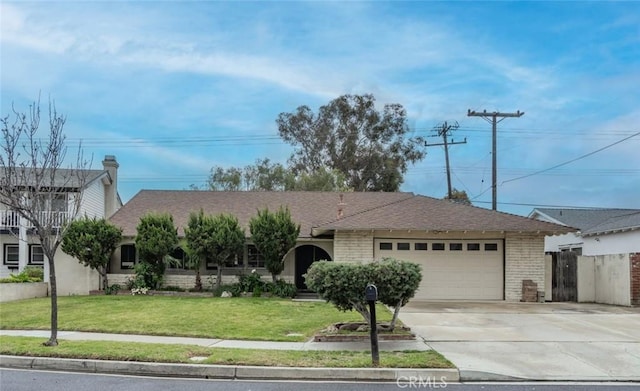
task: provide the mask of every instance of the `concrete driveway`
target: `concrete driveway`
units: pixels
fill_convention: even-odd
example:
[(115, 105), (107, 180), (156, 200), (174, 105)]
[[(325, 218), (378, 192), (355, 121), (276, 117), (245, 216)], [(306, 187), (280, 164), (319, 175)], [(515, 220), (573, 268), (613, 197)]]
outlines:
[(541, 380), (628, 381), (640, 381), (640, 308), (633, 308), (593, 304), (559, 303), (455, 302), (411, 302), (401, 310), (400, 319), (433, 348), (443, 354), (459, 368), (461, 379), (496, 380), (513, 378)]

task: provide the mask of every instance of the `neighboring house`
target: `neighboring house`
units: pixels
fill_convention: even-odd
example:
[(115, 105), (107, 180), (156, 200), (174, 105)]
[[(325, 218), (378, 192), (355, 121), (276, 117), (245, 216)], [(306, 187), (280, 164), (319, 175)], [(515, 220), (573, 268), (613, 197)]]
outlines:
[[(84, 216), (102, 218), (109, 217), (122, 206), (117, 190), (117, 172), (119, 165), (114, 156), (107, 155), (102, 163), (103, 170), (83, 170), (83, 176), (87, 178), (83, 187), (79, 187), (77, 183), (66, 183), (55, 196), (49, 211), (43, 212), (54, 214), (60, 225), (65, 224), (71, 218)], [(6, 277), (11, 273), (17, 273), (27, 265), (43, 267), (45, 271), (45, 280), (48, 281), (48, 265), (37, 237), (30, 231), (31, 227), (28, 221), (20, 216), (17, 212), (7, 209), (4, 205), (0, 205), (0, 247), (2, 262), (0, 269), (0, 277)], [(86, 294), (93, 289), (98, 289), (100, 279), (98, 273), (82, 265), (77, 260), (58, 249), (55, 257), (56, 263), (56, 276), (59, 295), (78, 294)], [(81, 204), (77, 216), (70, 216), (70, 210), (73, 199), (78, 193), (82, 193)], [(58, 173), (60, 178), (69, 178), (69, 169), (59, 169)]]
[[(202, 210), (207, 214), (229, 213), (238, 217), (248, 239), (243, 257), (233, 261), (233, 265), (224, 269), (225, 281), (233, 281), (238, 273), (247, 273), (254, 269), (265, 275), (264, 261), (250, 240), (249, 221), (262, 208), (276, 210), (281, 206), (289, 207), (294, 221), (302, 225), (297, 245), (285, 258), (285, 267), (282, 277), (296, 284), (299, 289), (305, 289), (304, 275), (311, 264), (317, 260), (369, 262), (389, 256), (422, 264), (423, 278), (416, 299), (466, 299), (519, 301), (522, 296), (522, 280), (533, 280), (542, 291), (545, 282), (544, 235), (562, 234), (572, 231), (569, 227), (409, 193), (356, 192), (235, 192), (142, 190), (109, 220), (123, 229), (125, 240), (115, 254), (110, 267), (109, 282), (124, 283), (133, 272), (133, 265), (138, 262), (134, 242), (137, 224), (142, 216), (150, 212), (160, 212), (172, 214), (179, 236), (183, 236), (190, 212)], [(194, 272), (182, 267), (167, 270), (165, 285), (194, 286)], [(215, 265), (204, 265), (201, 270), (204, 275), (215, 275)], [(183, 252), (178, 250), (172, 256), (180, 258)]]
[(545, 251), (550, 253), (571, 250), (580, 255), (590, 256), (640, 252), (640, 209), (599, 209), (577, 208), (537, 208), (532, 211), (529, 216), (531, 218), (576, 228), (577, 232), (545, 237)]
[(640, 305), (640, 209), (598, 209), (576, 208), (537, 208), (532, 211), (529, 217), (543, 221), (575, 227), (578, 231), (545, 237), (545, 250), (548, 254), (546, 262), (547, 285), (545, 290), (553, 292), (550, 298), (554, 301), (594, 302), (621, 305)]

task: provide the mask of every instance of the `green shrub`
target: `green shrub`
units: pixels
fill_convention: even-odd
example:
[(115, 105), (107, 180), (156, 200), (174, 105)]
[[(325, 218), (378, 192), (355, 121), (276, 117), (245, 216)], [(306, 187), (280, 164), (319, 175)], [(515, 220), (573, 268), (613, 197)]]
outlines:
[(31, 266), (27, 266), (20, 273), (16, 274), (10, 274), (10, 277), (0, 279), (0, 283), (20, 283), (43, 282), (43, 269), (41, 268)]
[(122, 290), (122, 287), (118, 284), (114, 284), (105, 288), (105, 295), (117, 295), (118, 291)]
[(260, 274), (254, 270), (249, 274), (242, 274), (238, 275), (238, 282), (243, 292), (255, 292), (257, 288), (261, 291), (264, 290), (265, 284), (262, 279)]
[(156, 266), (144, 261), (141, 261), (134, 266), (135, 275), (128, 285), (129, 289), (143, 288), (152, 289), (161, 286), (163, 278), (163, 274), (158, 274)]
[(294, 298), (297, 294), (297, 287), (293, 284), (289, 283), (282, 279), (278, 279), (275, 283), (270, 282), (265, 285), (265, 291), (270, 293), (274, 296), (282, 298)]
[(44, 277), (44, 270), (42, 267), (32, 266), (27, 266), (22, 270), (24, 271), (21, 273), (25, 273), (29, 278), (36, 279), (39, 281), (42, 281)]
[(378, 292), (378, 301), (386, 305), (396, 307), (390, 325), (391, 331), (395, 326), (400, 309), (415, 295), (422, 277), (419, 265), (408, 262), (392, 259), (385, 259), (379, 262), (360, 264), (333, 262), (317, 262), (312, 265), (305, 276), (306, 285), (340, 310), (344, 311), (357, 310), (368, 323), (370, 316), (364, 294), (366, 286), (371, 283), (376, 285)]
[(235, 283), (233, 284), (223, 284), (219, 286), (214, 286), (212, 290), (213, 296), (216, 297), (220, 297), (224, 291), (230, 292), (233, 297), (240, 297), (243, 292), (243, 291), (239, 283)]

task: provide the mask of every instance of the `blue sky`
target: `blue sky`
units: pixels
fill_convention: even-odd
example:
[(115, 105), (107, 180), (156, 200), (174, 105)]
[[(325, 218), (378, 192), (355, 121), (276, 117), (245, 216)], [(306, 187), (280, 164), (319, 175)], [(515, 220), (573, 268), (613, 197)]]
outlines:
[[(41, 93), (43, 100), (54, 97), (58, 111), (67, 115), (66, 131), (70, 145), (82, 139), (86, 153), (93, 154), (95, 169), (106, 154), (115, 155), (120, 163), (119, 191), (125, 202), (142, 189), (183, 189), (204, 183), (212, 166), (245, 166), (262, 157), (285, 164), (292, 149), (278, 138), (275, 118), (304, 104), (316, 109), (341, 94), (373, 93), (379, 104), (400, 103), (407, 109), (411, 134), (429, 136), (433, 127), (444, 121), (460, 123), (453, 139), (468, 141), (450, 148), (453, 187), (467, 191), (477, 206), (491, 208), (491, 125), (480, 118), (466, 116), (467, 109), (509, 112), (524, 111), (524, 117), (506, 119), (498, 125), (498, 210), (526, 215), (537, 205), (640, 208), (640, 136), (636, 136), (603, 151), (554, 170), (515, 180), (589, 153), (640, 132), (640, 2), (182, 2), (160, 1), (116, 2), (2, 2), (0, 6), (1, 110), (7, 116), (13, 103), (22, 110)], [(402, 190), (440, 198), (447, 192), (443, 148), (431, 147), (425, 159), (408, 170)]]

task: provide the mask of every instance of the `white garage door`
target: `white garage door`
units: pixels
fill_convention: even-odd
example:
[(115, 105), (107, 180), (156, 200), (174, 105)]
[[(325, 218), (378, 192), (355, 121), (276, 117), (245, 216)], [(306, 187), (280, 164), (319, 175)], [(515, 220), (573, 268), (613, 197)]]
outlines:
[(375, 256), (377, 260), (388, 257), (414, 262), (421, 265), (423, 278), (415, 298), (425, 300), (503, 300), (504, 273), (503, 262), (503, 240), (424, 240), (382, 239), (375, 239)]

